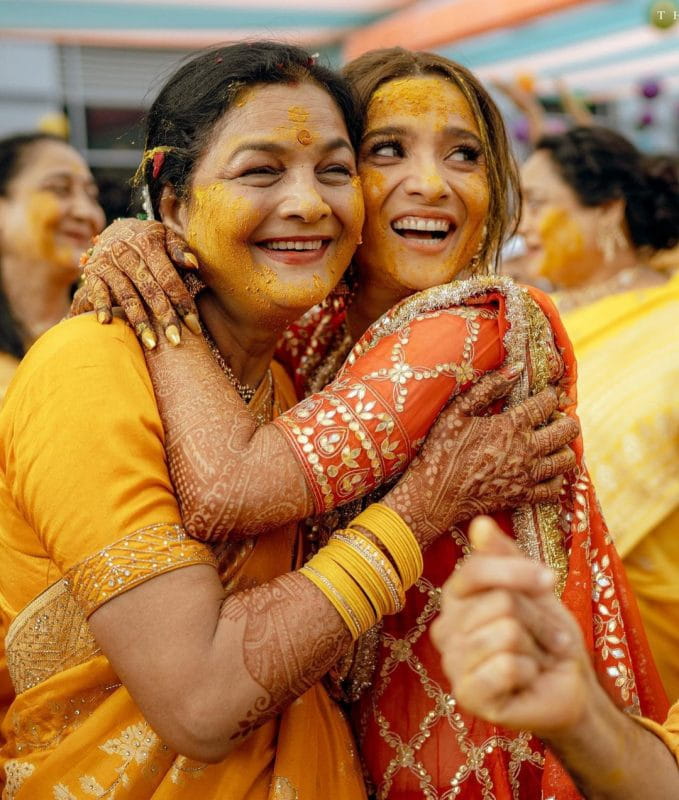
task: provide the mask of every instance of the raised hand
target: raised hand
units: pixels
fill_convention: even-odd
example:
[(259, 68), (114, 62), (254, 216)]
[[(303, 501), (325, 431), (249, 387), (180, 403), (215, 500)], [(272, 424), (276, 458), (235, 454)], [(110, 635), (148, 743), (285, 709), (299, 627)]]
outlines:
[(579, 427), (573, 419), (563, 416), (545, 425), (558, 408), (557, 392), (550, 387), (509, 410), (492, 416), (481, 416), (492, 404), (509, 393), (517, 376), (500, 371), (485, 376), (465, 394), (453, 400), (433, 427), (422, 449), (398, 483), (383, 500), (407, 521), (424, 548), (457, 524), (479, 514), (486, 514), (527, 503), (549, 502), (558, 498), (561, 485), (561, 476), (575, 466), (575, 456), (567, 445), (579, 434)]
[(186, 269), (197, 269), (197, 260), (183, 240), (159, 222), (131, 219), (118, 219), (100, 234), (84, 266), (84, 283), (73, 298), (72, 315), (94, 310), (100, 322), (110, 322), (113, 304), (121, 306), (126, 317), (148, 349), (155, 347), (156, 339), (145, 305), (148, 307), (172, 344), (180, 344), (180, 317), (192, 332), (200, 335), (200, 326), (196, 306), (176, 270), (176, 266)]
[(469, 711), (493, 723), (515, 729), (528, 729), (543, 737), (576, 725), (584, 714), (588, 696), (597, 683), (577, 622), (553, 594), (554, 576), (546, 567), (525, 557), (492, 519), (480, 517), (470, 525), (470, 535), (475, 551), (442, 588), (441, 614), (431, 627), (432, 640), (441, 653), (443, 669), (455, 688), (456, 699)]

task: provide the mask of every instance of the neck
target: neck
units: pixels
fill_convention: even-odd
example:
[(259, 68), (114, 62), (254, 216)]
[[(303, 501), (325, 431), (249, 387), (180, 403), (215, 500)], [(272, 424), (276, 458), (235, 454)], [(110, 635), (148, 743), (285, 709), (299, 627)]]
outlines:
[(220, 352), (238, 380), (247, 386), (256, 387), (264, 377), (272, 359), (278, 339), (285, 325), (279, 330), (276, 326), (262, 325), (260, 321), (237, 319), (227, 311), (212, 292), (206, 290), (197, 299), (197, 305), (202, 320)]
[(413, 293), (409, 288), (374, 284), (367, 281), (359, 284), (354, 297), (347, 312), (347, 324), (353, 340), (357, 341), (369, 326), (401, 300)]
[(67, 274), (55, 274), (54, 265), (38, 261), (28, 263), (12, 256), (5, 256), (2, 261), (2, 285), (14, 317), (21, 326), (21, 336), (27, 349), (39, 336), (66, 316), (70, 308), (71, 299), (70, 294), (71, 283), (67, 279)]
[(587, 289), (612, 280), (623, 271), (642, 265), (637, 254), (631, 247), (627, 247), (617, 252), (615, 258), (609, 260), (601, 259), (599, 265), (590, 271), (579, 284), (577, 288)]

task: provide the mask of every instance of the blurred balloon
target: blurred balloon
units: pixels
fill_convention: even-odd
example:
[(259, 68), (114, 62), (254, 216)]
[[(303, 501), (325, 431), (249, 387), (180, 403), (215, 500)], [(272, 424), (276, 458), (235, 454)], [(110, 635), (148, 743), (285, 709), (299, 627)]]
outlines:
[(645, 111), (639, 118), (637, 124), (637, 129), (644, 129), (650, 126), (654, 123), (654, 115), (649, 111)]
[(649, 20), (651, 25), (662, 30), (671, 28), (677, 21), (679, 17), (679, 3), (668, 0), (663, 0), (658, 2), (652, 2), (649, 7)]
[(40, 132), (55, 135), (68, 140), (70, 131), (70, 125), (67, 116), (63, 113), (49, 113), (44, 115), (39, 119), (37, 127)]
[(532, 94), (535, 90), (536, 84), (536, 80), (534, 75), (530, 73), (521, 73), (516, 76), (516, 83), (518, 87), (527, 92)]
[(530, 141), (530, 129), (528, 119), (525, 117), (521, 117), (512, 125), (512, 132), (514, 137), (517, 141), (526, 143)]
[(653, 99), (660, 95), (662, 87), (659, 81), (654, 79), (648, 79), (641, 83), (640, 88), (642, 96), (648, 99)]

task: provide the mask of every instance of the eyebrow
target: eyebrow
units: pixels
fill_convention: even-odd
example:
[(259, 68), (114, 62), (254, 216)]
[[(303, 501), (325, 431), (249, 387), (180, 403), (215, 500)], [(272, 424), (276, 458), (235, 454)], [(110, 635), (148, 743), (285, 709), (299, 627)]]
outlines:
[[(386, 126), (369, 131), (363, 138), (363, 143), (382, 136), (406, 136), (409, 132), (407, 128), (398, 126)], [(448, 136), (471, 139), (475, 141), (482, 148), (481, 139), (471, 130), (457, 126), (449, 126), (442, 129), (443, 133)]]
[(87, 176), (75, 176), (72, 172), (54, 171), (56, 172), (47, 173), (42, 176), (41, 184), (44, 184), (54, 180), (62, 180), (70, 182), (71, 180), (82, 178), (87, 185), (97, 186), (95, 179), (91, 175)]
[[(255, 141), (245, 142), (234, 149), (229, 158), (230, 161), (242, 152), (268, 152), (277, 155), (281, 155), (286, 151), (286, 147), (276, 142), (269, 140), (253, 140)], [(348, 140), (343, 137), (337, 137), (323, 144), (322, 151), (325, 154), (337, 149), (347, 149), (354, 155), (354, 149)]]

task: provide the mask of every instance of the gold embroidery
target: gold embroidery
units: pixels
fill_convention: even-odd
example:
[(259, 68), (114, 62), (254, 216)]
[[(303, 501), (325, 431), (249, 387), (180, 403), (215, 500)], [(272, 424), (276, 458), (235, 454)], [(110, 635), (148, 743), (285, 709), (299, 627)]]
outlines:
[(161, 524), (138, 530), (81, 562), (69, 570), (64, 578), (67, 588), (77, 601), (86, 617), (107, 601), (156, 575), (190, 564), (215, 564), (214, 557), (208, 548), (187, 536), (180, 525)]
[(297, 790), (291, 782), (286, 777), (275, 776), (272, 783), (272, 788), (273, 792), (272, 796), (272, 800), (299, 800), (299, 796)]
[(52, 585), (24, 608), (10, 626), (6, 639), (6, 648), (8, 668), (16, 693), (21, 693), (63, 670), (85, 662), (100, 653), (85, 618), (108, 600), (155, 575), (186, 565), (200, 563), (215, 563), (211, 550), (189, 538), (178, 525), (162, 524), (139, 530), (74, 566), (63, 578)]
[(208, 765), (204, 763), (194, 761), (183, 756), (178, 756), (171, 767), (170, 778), (173, 784), (180, 786), (186, 786), (185, 776), (189, 776), (197, 781), (201, 778)]
[(4, 768), (6, 777), (6, 781), (4, 793), (6, 800), (14, 800), (14, 798), (26, 779), (32, 775), (35, 770), (35, 765), (15, 759), (6, 761)]
[(6, 653), (8, 670), (16, 693), (20, 694), (59, 672), (78, 665), (96, 656), (100, 651), (80, 608), (68, 592), (64, 580), (53, 584), (36, 598), (18, 615), (9, 629), (6, 639)]

